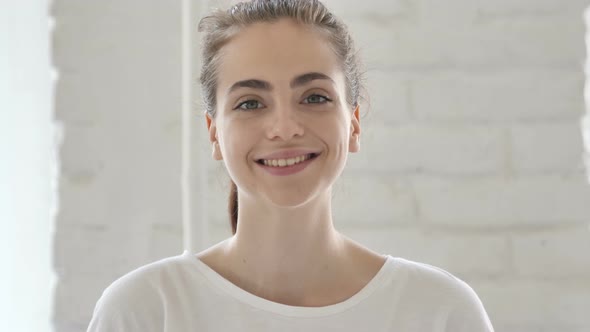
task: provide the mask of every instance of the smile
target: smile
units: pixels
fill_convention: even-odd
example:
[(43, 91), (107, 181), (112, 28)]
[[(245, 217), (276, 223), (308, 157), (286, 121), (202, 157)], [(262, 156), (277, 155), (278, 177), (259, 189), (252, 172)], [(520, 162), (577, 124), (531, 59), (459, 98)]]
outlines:
[(270, 160), (262, 159), (258, 160), (258, 162), (265, 165), (265, 166), (278, 167), (286, 167), (303, 162), (316, 156), (316, 154), (312, 153), (310, 154), (304, 155), (292, 158), (286, 159), (274, 159)]
[(285, 159), (276, 159), (270, 160), (260, 159), (255, 162), (265, 170), (273, 175), (277, 175), (281, 176), (294, 174), (299, 172), (303, 170), (319, 156), (319, 154), (312, 153), (310, 154), (304, 155), (293, 158)]

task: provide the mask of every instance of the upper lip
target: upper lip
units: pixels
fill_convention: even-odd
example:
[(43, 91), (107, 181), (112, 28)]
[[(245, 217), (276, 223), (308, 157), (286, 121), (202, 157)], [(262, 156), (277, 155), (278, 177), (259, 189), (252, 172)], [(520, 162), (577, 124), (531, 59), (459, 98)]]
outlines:
[(267, 159), (286, 159), (294, 157), (301, 156), (309, 154), (318, 154), (319, 152), (315, 150), (307, 149), (290, 149), (288, 150), (283, 150), (274, 152), (260, 157), (256, 158), (256, 160)]

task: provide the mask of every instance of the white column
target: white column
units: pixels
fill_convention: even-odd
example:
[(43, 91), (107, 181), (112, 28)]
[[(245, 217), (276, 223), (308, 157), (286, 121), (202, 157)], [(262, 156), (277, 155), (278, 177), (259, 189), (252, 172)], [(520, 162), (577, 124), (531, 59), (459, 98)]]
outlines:
[(586, 29), (586, 35), (585, 39), (586, 43), (586, 55), (587, 53), (585, 68), (586, 79), (584, 93), (584, 98), (586, 106), (586, 114), (582, 117), (581, 122), (581, 129), (583, 134), (585, 150), (584, 153), (584, 161), (586, 168), (586, 172), (588, 181), (590, 184), (590, 81), (590, 57), (587, 55), (590, 54), (590, 6), (585, 10), (584, 14)]
[(56, 131), (51, 108), (52, 80), (49, 51), (49, 36), (50, 24), (47, 1), (26, 2), (12, 1), (2, 1), (0, 15), (0, 94), (0, 263), (0, 331), (26, 332), (30, 331), (47, 332), (51, 331), (50, 321), (53, 287), (56, 281), (51, 262), (52, 239), (56, 201), (55, 184), (56, 175), (55, 136)]
[(183, 147), (182, 151), (183, 157), (183, 173), (182, 178), (183, 194), (183, 228), (184, 248), (193, 253), (203, 250), (209, 245), (209, 211), (207, 201), (209, 193), (207, 167), (210, 156), (206, 154), (207, 138), (204, 115), (202, 106), (199, 81), (200, 67), (200, 36), (197, 31), (198, 22), (204, 11), (205, 6), (202, 1), (194, 0), (182, 0), (183, 16), (182, 43), (183, 65), (182, 71), (183, 77), (182, 87), (183, 101)]

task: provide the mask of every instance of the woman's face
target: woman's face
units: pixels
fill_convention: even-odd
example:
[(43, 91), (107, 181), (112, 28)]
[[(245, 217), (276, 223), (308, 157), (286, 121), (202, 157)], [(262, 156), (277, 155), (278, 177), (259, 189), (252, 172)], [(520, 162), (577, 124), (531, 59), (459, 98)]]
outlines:
[[(239, 33), (221, 49), (221, 60), (218, 73), (217, 112), (215, 119), (207, 118), (211, 142), (219, 142), (214, 145), (213, 155), (216, 160), (223, 159), (230, 176), (239, 188), (240, 194), (257, 199), (263, 199), (276, 205), (296, 207), (302, 205), (330, 188), (344, 168), (348, 152), (358, 152), (360, 131), (358, 107), (354, 112), (346, 102), (344, 75), (340, 68), (338, 58), (330, 48), (328, 42), (318, 32), (300, 25), (289, 19), (283, 19), (273, 23), (258, 23), (250, 26)], [(296, 149), (319, 153), (317, 157), (305, 162), (307, 167), (292, 174), (279, 175), (267, 166), (261, 165), (259, 160), (276, 152), (291, 151)]]

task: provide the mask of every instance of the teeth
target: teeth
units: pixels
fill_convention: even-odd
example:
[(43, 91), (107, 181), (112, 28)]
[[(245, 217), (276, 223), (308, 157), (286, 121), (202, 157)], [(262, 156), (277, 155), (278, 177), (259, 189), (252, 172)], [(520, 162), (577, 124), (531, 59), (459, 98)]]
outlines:
[(312, 154), (307, 154), (309, 155), (300, 156), (293, 158), (285, 159), (263, 160), (264, 165), (269, 166), (278, 167), (282, 167), (291, 166), (309, 159), (309, 157), (310, 159)]

